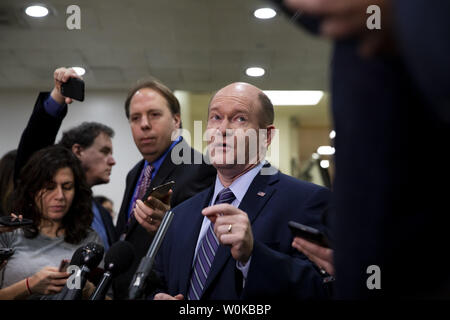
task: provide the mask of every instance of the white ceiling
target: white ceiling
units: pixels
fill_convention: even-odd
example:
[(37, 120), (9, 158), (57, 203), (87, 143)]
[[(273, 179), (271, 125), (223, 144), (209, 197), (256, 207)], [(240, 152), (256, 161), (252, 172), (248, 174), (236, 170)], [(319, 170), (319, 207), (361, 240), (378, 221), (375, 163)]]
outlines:
[[(210, 92), (233, 81), (245, 81), (253, 83), (263, 89), (328, 89), (328, 67), (330, 44), (324, 40), (320, 40), (308, 34), (280, 13), (272, 20), (259, 20), (253, 17), (253, 11), (267, 3), (260, 0), (133, 0), (129, 1), (107, 0), (45, 0), (39, 1), (51, 7), (51, 15), (40, 19), (28, 17), (23, 12), (23, 8), (34, 1), (14, 0), (1, 0), (0, 7), (0, 88), (47, 88), (55, 68), (59, 66), (83, 65), (87, 70), (85, 78), (87, 89), (128, 89), (137, 79), (150, 75), (157, 77), (173, 89), (186, 90), (197, 92)], [(76, 3), (81, 9), (81, 30), (68, 30), (66, 26), (66, 7)], [(251, 78), (245, 75), (245, 67), (256, 65), (266, 67), (267, 73), (263, 78)]]

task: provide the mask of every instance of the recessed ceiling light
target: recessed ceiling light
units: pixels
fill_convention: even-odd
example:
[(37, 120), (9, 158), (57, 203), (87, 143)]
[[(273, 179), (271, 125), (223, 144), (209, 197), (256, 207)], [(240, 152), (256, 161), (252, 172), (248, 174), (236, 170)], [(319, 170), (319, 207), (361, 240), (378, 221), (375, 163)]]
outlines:
[(321, 160), (320, 162), (320, 166), (325, 169), (329, 167), (329, 161), (327, 160)]
[(320, 155), (333, 155), (335, 152), (335, 148), (330, 146), (321, 146), (317, 149), (317, 153)]
[(261, 8), (254, 11), (254, 16), (259, 19), (270, 19), (276, 16), (276, 11), (270, 8)]
[(265, 70), (263, 68), (259, 67), (251, 67), (246, 69), (246, 73), (248, 76), (255, 77), (260, 77), (264, 75), (265, 74)]
[(34, 6), (30, 6), (25, 9), (25, 13), (29, 16), (34, 17), (44, 17), (48, 15), (49, 11), (46, 7), (39, 5), (32, 5)]
[(336, 137), (336, 133), (335, 130), (332, 130), (329, 135), (330, 139), (334, 139)]
[(290, 106), (301, 105), (316, 105), (321, 99), (323, 95), (323, 91), (317, 91), (297, 90), (299, 91), (291, 90), (269, 90), (264, 92), (270, 99), (273, 105), (281, 106), (284, 105)]
[(85, 73), (85, 69), (81, 67), (72, 67), (72, 70), (73, 68), (75, 72), (80, 76), (84, 75)]

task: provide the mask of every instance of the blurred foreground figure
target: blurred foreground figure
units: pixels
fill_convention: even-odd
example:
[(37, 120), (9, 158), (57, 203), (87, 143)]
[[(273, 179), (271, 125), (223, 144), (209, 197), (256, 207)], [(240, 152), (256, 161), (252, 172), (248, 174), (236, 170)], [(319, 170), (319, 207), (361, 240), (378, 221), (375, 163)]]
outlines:
[[(450, 57), (450, 22), (449, 18), (450, 2), (444, 0), (432, 2), (421, 0), (319, 0), (287, 0), (283, 3), (291, 10), (299, 11), (307, 25), (326, 36), (336, 40), (332, 62), (332, 107), (336, 137), (334, 200), (336, 211), (333, 215), (332, 229), (334, 236), (334, 260), (336, 276), (336, 297), (342, 299), (407, 297), (412, 298), (430, 298), (447, 297), (450, 289), (450, 275), (439, 270), (448, 270), (450, 264), (447, 259), (439, 259), (448, 247), (447, 229), (450, 224), (447, 201), (450, 170), (437, 164), (438, 159), (447, 159), (446, 146), (450, 138)], [(375, 3), (381, 10), (381, 30), (368, 30), (366, 8)]]

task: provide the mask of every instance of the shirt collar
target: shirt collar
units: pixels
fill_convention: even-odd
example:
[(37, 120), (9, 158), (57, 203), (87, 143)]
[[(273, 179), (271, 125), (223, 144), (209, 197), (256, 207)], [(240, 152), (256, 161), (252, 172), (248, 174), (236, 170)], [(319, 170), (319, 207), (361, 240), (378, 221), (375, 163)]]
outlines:
[[(266, 161), (261, 161), (258, 165), (253, 168), (235, 180), (228, 188), (233, 192), (240, 205), (250, 185), (263, 166)], [(214, 202), (219, 192), (225, 188), (221, 182), (217, 174), (216, 178), (215, 187), (213, 197), (213, 201), (210, 203), (214, 203)]]

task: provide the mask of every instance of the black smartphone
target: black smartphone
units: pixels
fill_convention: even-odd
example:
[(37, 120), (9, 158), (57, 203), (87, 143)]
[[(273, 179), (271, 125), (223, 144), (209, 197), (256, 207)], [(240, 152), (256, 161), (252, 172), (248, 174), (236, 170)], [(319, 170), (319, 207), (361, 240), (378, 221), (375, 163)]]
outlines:
[(11, 248), (0, 248), (0, 264), (4, 262), (4, 261), (8, 259), (14, 254), (15, 250)]
[(70, 78), (69, 80), (61, 85), (61, 94), (66, 97), (72, 98), (79, 101), (84, 101), (84, 97), (85, 85), (83, 80), (76, 78)]
[(327, 238), (323, 233), (316, 229), (293, 221), (288, 221), (288, 225), (294, 237), (297, 236), (326, 248), (330, 248), (330, 246), (329, 242)]
[(30, 219), (25, 219), (19, 220), (18, 218), (14, 218), (11, 216), (1, 216), (0, 219), (0, 225), (15, 227), (16, 226), (20, 227), (32, 225), (33, 223), (34, 222)]
[(68, 266), (69, 266), (70, 262), (70, 260), (66, 259), (62, 259), (60, 263), (60, 265), (58, 269), (59, 273), (60, 272), (66, 271)]
[(146, 193), (142, 199), (143, 202), (145, 202), (149, 196), (155, 197), (156, 198), (160, 200), (165, 196), (166, 196), (170, 189), (172, 189), (175, 184), (175, 182), (174, 181), (170, 181), (166, 183), (153, 188), (149, 188)]

